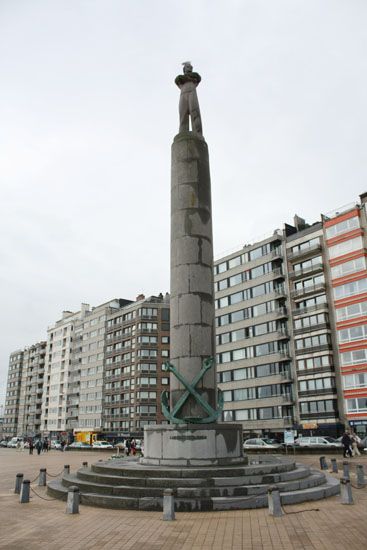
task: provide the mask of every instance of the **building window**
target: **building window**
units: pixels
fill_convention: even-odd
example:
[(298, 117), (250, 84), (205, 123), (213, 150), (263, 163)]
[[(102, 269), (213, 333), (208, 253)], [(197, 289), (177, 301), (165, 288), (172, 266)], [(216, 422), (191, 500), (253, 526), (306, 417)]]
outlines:
[(356, 304), (352, 304), (341, 308), (337, 308), (336, 311), (337, 321), (340, 321), (356, 317), (361, 316), (367, 315), (367, 301), (363, 301)]
[(353, 217), (326, 228), (326, 235), (327, 239), (329, 239), (357, 228), (359, 227), (359, 219), (358, 215)]
[(366, 269), (366, 262), (365, 257), (361, 257), (356, 259), (337, 265), (331, 268), (331, 272), (332, 278), (342, 277), (348, 274), (364, 270)]
[(358, 373), (354, 374), (343, 376), (343, 380), (344, 388), (346, 389), (367, 387), (367, 373)]
[(358, 294), (362, 293), (367, 291), (367, 277), (359, 280), (348, 283), (335, 287), (334, 288), (334, 298), (339, 299)]
[(341, 242), (329, 248), (329, 257), (332, 259), (349, 253), (363, 248), (363, 243), (361, 237), (356, 237), (356, 238)]
[(346, 401), (347, 407), (347, 411), (348, 413), (355, 412), (366, 412), (367, 414), (367, 400), (366, 396), (361, 398), (351, 399), (347, 399)]

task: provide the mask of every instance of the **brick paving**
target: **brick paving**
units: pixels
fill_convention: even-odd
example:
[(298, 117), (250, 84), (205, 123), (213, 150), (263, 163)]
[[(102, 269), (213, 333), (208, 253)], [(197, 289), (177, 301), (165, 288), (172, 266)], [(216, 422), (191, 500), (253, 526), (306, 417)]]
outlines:
[[(47, 454), (29, 456), (27, 451), (21, 452), (11, 449), (0, 449), (0, 548), (9, 549), (125, 549), (138, 548), (142, 550), (282, 550), (305, 549), (360, 550), (367, 547), (367, 489), (353, 490), (354, 506), (340, 505), (340, 497), (285, 507), (286, 515), (280, 518), (270, 517), (266, 509), (223, 512), (177, 513), (175, 522), (163, 522), (161, 513), (113, 510), (80, 506), (80, 515), (66, 515), (65, 510), (66, 503), (56, 500), (44, 501), (33, 494), (29, 504), (19, 504), (18, 496), (13, 493), (16, 473), (20, 472), (32, 480), (36, 477), (41, 467), (46, 467), (52, 475), (60, 472), (64, 464), (69, 464), (74, 471), (85, 460), (91, 463), (108, 456), (104, 453), (68, 452), (51, 451)], [(318, 455), (300, 457), (299, 461), (318, 467)], [(351, 459), (351, 463), (363, 463), (367, 472), (367, 456)], [(36, 491), (47, 499), (45, 489), (33, 484)], [(352, 484), (356, 480), (352, 474)], [(328, 463), (332, 456), (327, 456)], [(340, 454), (337, 459), (342, 462)]]

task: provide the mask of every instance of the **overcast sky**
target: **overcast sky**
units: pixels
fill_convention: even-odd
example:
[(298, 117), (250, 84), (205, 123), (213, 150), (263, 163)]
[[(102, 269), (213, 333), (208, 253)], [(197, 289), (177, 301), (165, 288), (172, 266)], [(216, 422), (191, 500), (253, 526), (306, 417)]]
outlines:
[(358, 200), (358, 195), (367, 190), (366, 169), (367, 133), (367, 2), (363, 0), (129, 0), (0, 0), (0, 243), (1, 261), (0, 404), (4, 399), (9, 353), (46, 337), (46, 327), (58, 319), (63, 309), (78, 310), (82, 301), (95, 306), (114, 297), (135, 298), (141, 291), (147, 295), (169, 291), (170, 145), (178, 129), (178, 89), (173, 82), (183, 61), (190, 60), (203, 78), (198, 90), (205, 136), (210, 150), (215, 252), (217, 256), (290, 222), (296, 212), (311, 222), (334, 208)]

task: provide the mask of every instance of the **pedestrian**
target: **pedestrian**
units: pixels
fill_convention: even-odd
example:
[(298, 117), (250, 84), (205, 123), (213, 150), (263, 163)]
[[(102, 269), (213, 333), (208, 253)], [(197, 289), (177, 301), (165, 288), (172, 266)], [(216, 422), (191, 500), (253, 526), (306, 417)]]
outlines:
[(65, 440), (62, 440), (61, 443), (61, 448), (62, 452), (64, 452), (66, 443)]
[(350, 435), (349, 436), (348, 432), (345, 432), (342, 438), (341, 442), (343, 446), (343, 454), (344, 458), (351, 457), (352, 457), (352, 450), (351, 446), (352, 442)]
[(51, 442), (49, 439), (48, 442), (47, 452), (51, 450)]
[(128, 456), (130, 455), (131, 447), (131, 443), (130, 439), (127, 438), (125, 444), (127, 457)]
[(35, 446), (37, 451), (37, 455), (40, 455), (41, 451), (43, 447), (42, 441), (39, 439), (38, 439)]
[(136, 442), (134, 438), (131, 441), (131, 450), (133, 455), (137, 454), (136, 453)]
[(33, 451), (34, 447), (33, 439), (30, 439), (29, 442), (29, 454), (32, 455), (33, 455)]
[(48, 442), (46, 438), (43, 442), (43, 450), (44, 452), (48, 452)]
[(352, 455), (355, 456), (361, 456), (358, 446), (361, 442), (361, 440), (357, 434), (353, 433), (351, 436)]
[(16, 444), (16, 449), (18, 452), (21, 451), (21, 442), (18, 440)]

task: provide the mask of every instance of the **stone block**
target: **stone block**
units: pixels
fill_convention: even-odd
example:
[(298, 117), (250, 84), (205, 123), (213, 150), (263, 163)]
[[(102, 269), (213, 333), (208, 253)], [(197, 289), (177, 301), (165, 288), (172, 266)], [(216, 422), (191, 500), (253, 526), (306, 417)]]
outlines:
[(179, 324), (184, 325), (201, 324), (201, 301), (199, 296), (190, 294), (186, 294), (179, 297)]
[(212, 269), (208, 266), (198, 264), (196, 265), (189, 265), (189, 286), (190, 292), (195, 293), (200, 293), (206, 295), (207, 302), (211, 302), (213, 299), (213, 284)]

